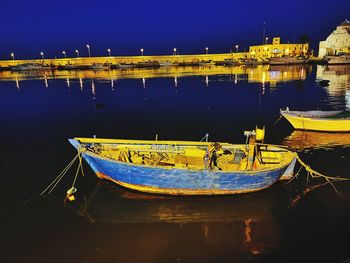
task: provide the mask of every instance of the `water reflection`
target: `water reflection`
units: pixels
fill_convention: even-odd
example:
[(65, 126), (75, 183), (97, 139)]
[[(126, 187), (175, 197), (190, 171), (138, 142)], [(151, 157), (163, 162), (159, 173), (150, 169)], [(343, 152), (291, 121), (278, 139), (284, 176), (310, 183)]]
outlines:
[(316, 78), (319, 80), (329, 80), (328, 86), (324, 87), (328, 94), (331, 99), (331, 105), (337, 107), (337, 106), (342, 109), (342, 105), (346, 105), (347, 108), (350, 108), (350, 65), (329, 65), (325, 66), (317, 66), (317, 73)]
[[(258, 195), (233, 196), (219, 197), (174, 197), (151, 195), (130, 191), (109, 183), (99, 181), (91, 194), (78, 199), (76, 203), (71, 203), (74, 211), (92, 223), (99, 222), (106, 222), (116, 224), (132, 224), (147, 223), (151, 224), (170, 223), (182, 226), (190, 224), (201, 226), (201, 235), (208, 243), (223, 241), (217, 240), (219, 236), (226, 236), (227, 231), (236, 233), (229, 237), (231, 243), (236, 242), (245, 250), (254, 255), (266, 252), (278, 243), (280, 229), (273, 211), (278, 208), (281, 214), (288, 206), (289, 197), (285, 196), (285, 192), (271, 191), (263, 192)], [(276, 194), (283, 195), (276, 199)]]
[(158, 69), (149, 69), (135, 68), (119, 70), (80, 70), (72, 71), (66, 70), (54, 71), (17, 71), (19, 72), (4, 71), (0, 72), (0, 80), (15, 80), (16, 78), (20, 80), (29, 79), (39, 79), (43, 78), (54, 79), (92, 79), (90, 78), (99, 79), (141, 79), (165, 77), (174, 77), (177, 86), (177, 77), (196, 76), (204, 76), (206, 85), (209, 83), (209, 76), (216, 75), (228, 75), (236, 83), (241, 80), (248, 80), (248, 82), (258, 82), (263, 84), (270, 83), (271, 86), (276, 86), (276, 83), (284, 81), (299, 80), (304, 80), (306, 77), (306, 66), (276, 66), (260, 65), (256, 67), (246, 67), (242, 66), (234, 67), (214, 66), (192, 67), (162, 67)]
[(296, 130), (290, 135), (284, 139), (282, 143), (288, 146), (292, 149), (297, 150), (301, 150), (309, 148), (331, 148), (336, 146), (349, 147), (350, 145), (350, 135), (347, 133), (331, 133), (304, 131), (298, 131)]

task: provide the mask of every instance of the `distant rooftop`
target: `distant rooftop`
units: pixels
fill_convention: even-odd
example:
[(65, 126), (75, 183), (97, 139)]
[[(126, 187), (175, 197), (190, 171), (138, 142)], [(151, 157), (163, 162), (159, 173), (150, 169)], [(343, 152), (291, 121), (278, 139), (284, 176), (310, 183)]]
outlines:
[(347, 19), (340, 24), (339, 25), (339, 26), (344, 27), (350, 27), (350, 21), (348, 21)]

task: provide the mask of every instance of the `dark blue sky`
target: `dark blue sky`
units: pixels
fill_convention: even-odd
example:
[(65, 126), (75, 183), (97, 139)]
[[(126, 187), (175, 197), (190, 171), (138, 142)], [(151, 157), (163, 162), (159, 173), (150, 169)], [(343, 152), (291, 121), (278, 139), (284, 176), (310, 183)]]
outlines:
[(343, 20), (350, 17), (350, 0), (344, 0), (322, 1), (310, 0), (277, 1), (273, 0), (229, 1), (222, 0), (202, 1), (179, 0), (171, 1), (93, 0), (70, 0), (53, 1), (41, 0), (1, 0), (0, 5), (1, 14), (0, 19), (1, 30), (0, 59), (9, 58), (9, 53), (13, 51), (17, 58), (33, 58), (39, 56), (40, 51), (45, 51), (45, 57), (62, 56), (61, 50), (66, 50), (69, 55), (73, 55), (74, 49), (79, 49), (82, 56), (87, 54), (85, 44), (90, 43), (92, 55), (107, 55), (106, 49), (111, 47), (113, 55), (138, 55), (141, 47), (145, 49), (145, 54), (164, 54), (171, 53), (173, 47), (177, 47), (180, 54), (203, 52), (205, 47), (209, 46), (209, 53), (228, 52), (237, 43), (244, 49), (250, 45), (261, 43), (263, 22), (266, 22), (266, 32), (268, 36), (280, 35), (283, 41), (295, 41), (303, 34), (308, 34), (314, 48), (318, 49), (318, 42), (327, 36)]

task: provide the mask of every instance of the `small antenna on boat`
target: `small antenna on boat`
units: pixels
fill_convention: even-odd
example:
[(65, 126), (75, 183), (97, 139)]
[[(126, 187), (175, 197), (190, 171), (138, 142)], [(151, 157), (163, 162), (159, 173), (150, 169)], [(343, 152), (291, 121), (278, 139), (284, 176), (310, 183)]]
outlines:
[(207, 141), (208, 143), (209, 133), (204, 134), (206, 135), (199, 141), (202, 142), (205, 138), (206, 143)]

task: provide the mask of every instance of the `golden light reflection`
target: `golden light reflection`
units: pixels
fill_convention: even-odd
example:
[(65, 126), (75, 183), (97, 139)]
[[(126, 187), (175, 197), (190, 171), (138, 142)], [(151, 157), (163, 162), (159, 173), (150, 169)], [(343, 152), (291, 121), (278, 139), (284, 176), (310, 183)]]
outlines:
[(296, 150), (300, 150), (310, 148), (329, 148), (337, 146), (346, 147), (350, 147), (350, 137), (348, 133), (332, 133), (304, 131), (299, 131), (297, 130), (283, 140), (283, 144), (286, 145), (292, 149)]
[(80, 77), (79, 82), (81, 91), (83, 91), (83, 81)]
[(15, 78), (16, 86), (16, 87), (19, 92), (20, 88), (18, 77)]
[(67, 86), (70, 87), (70, 79), (85, 79), (99, 79), (103, 80), (120, 79), (144, 79), (164, 77), (174, 77), (174, 86), (178, 87), (178, 77), (197, 76), (204, 76), (206, 84), (209, 83), (209, 76), (224, 75), (234, 76), (234, 83), (237, 84), (242, 79), (247, 79), (251, 83), (263, 83), (264, 85), (268, 83), (273, 87), (276, 83), (295, 80), (302, 80), (306, 78), (307, 66), (297, 65), (299, 66), (278, 66), (260, 65), (253, 67), (240, 66), (230, 67), (209, 65), (207, 66), (185, 67), (171, 67), (149, 68), (127, 68), (120, 70), (60, 70), (52, 71), (48, 70), (26, 71), (0, 71), (0, 80), (12, 80), (41, 79), (66, 79)]

